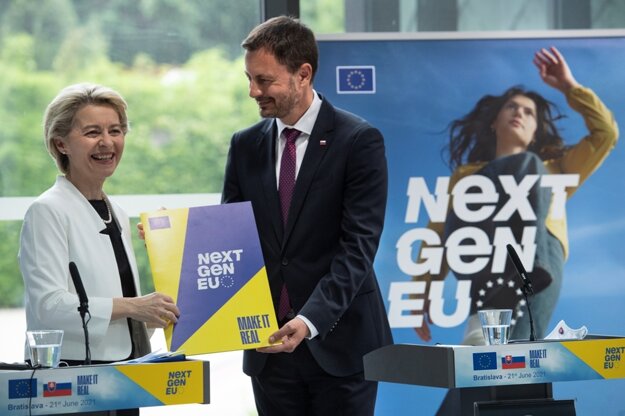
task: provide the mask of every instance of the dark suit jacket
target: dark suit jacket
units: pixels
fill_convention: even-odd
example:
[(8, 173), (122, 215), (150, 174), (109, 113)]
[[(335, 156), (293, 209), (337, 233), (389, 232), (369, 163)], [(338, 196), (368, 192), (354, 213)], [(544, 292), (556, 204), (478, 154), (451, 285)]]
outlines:
[[(287, 286), (290, 300), (296, 314), (302, 314), (312, 322), (320, 334), (312, 340), (305, 340), (318, 363), (325, 371), (336, 376), (344, 376), (361, 372), (363, 368), (362, 355), (393, 342), (383, 302), (373, 267), (373, 263), (383, 226), (387, 194), (387, 170), (383, 138), (380, 132), (358, 117), (335, 108), (324, 99), (297, 177), (286, 227), (282, 224), (276, 178), (276, 124), (274, 119), (266, 119), (249, 128), (234, 134), (228, 155), (222, 199), (224, 203), (251, 201), (258, 229), (272, 295), (276, 310), (283, 281)], [(251, 350), (244, 353), (244, 373), (258, 376), (264, 366), (268, 355)]]

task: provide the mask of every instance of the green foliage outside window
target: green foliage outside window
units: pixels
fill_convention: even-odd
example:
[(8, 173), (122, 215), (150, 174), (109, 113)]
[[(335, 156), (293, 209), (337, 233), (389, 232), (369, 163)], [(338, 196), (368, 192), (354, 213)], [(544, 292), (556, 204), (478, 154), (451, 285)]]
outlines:
[[(64, 86), (78, 82), (94, 82), (109, 86), (119, 91), (128, 102), (131, 127), (122, 161), (115, 174), (105, 184), (105, 191), (111, 195), (132, 194), (217, 193), (221, 191), (224, 165), (229, 141), (233, 132), (258, 120), (258, 109), (249, 97), (239, 42), (257, 22), (257, 5), (239, 1), (223, 3), (238, 4), (240, 21), (247, 22), (247, 26), (227, 32), (236, 37), (237, 52), (214, 39), (202, 38), (202, 33), (209, 31), (200, 10), (215, 2), (141, 1), (109, 1), (106, 9), (97, 14), (99, 2), (59, 0), (35, 2), (19, 1), (0, 1), (0, 124), (0, 196), (36, 196), (52, 185), (58, 173), (43, 144), (42, 119), (46, 105)], [(21, 221), (0, 221), (0, 307), (20, 306), (23, 301), (23, 285), (17, 262)], [(153, 289), (144, 245), (138, 238), (134, 238), (144, 293)], [(53, 5), (65, 11), (67, 16), (56, 16), (49, 8)], [(172, 18), (179, 18), (177, 25), (171, 26)], [(124, 43), (123, 37), (134, 39), (132, 43)], [(164, 40), (159, 38), (160, 33), (168, 33)], [(90, 3), (92, 8), (84, 9), (85, 3)]]

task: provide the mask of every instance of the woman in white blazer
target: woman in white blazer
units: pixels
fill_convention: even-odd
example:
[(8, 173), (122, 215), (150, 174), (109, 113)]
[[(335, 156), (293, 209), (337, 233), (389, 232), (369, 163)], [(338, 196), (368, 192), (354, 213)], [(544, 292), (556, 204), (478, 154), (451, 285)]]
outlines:
[(145, 354), (150, 350), (146, 327), (164, 327), (177, 321), (180, 312), (170, 297), (159, 293), (141, 296), (136, 262), (131, 243), (131, 232), (128, 218), (118, 205), (109, 200), (103, 190), (104, 181), (113, 174), (123, 154), (125, 136), (128, 130), (126, 103), (118, 93), (106, 87), (90, 84), (76, 84), (63, 89), (47, 107), (44, 118), (44, 138), (47, 149), (63, 174), (58, 176), (54, 185), (35, 200), (26, 213), (22, 230), (19, 263), (25, 285), (26, 297), (25, 305), (28, 330), (49, 329), (64, 329), (61, 360), (80, 365), (85, 358), (85, 338), (78, 308), (79, 299), (69, 273), (69, 263), (74, 262), (79, 270), (88, 299), (90, 318), (88, 326), (92, 363), (118, 361)]

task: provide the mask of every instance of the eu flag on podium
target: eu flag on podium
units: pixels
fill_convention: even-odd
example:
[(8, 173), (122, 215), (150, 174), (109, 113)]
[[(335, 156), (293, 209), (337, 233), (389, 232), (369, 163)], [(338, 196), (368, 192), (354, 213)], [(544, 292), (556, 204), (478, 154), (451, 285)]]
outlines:
[(8, 385), (8, 393), (9, 399), (17, 399), (22, 398), (37, 397), (37, 378), (27, 378), (25, 379), (15, 379), (9, 380)]
[(493, 370), (497, 369), (497, 361), (496, 352), (484, 352), (480, 353), (473, 353), (473, 371), (482, 370)]
[(337, 82), (337, 94), (372, 94), (376, 92), (375, 73), (375, 66), (336, 66)]

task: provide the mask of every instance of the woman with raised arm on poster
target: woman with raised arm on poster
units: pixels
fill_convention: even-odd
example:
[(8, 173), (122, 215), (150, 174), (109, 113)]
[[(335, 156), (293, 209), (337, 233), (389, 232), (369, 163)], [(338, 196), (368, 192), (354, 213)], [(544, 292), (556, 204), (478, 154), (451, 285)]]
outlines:
[[(564, 263), (568, 255), (568, 243), (565, 202), (603, 162), (615, 145), (618, 137), (618, 128), (611, 112), (593, 92), (576, 81), (564, 57), (555, 47), (536, 51), (533, 61), (543, 82), (563, 93), (571, 108), (584, 118), (589, 133), (573, 146), (566, 146), (555, 124), (560, 117), (555, 105), (536, 93), (514, 86), (500, 96), (489, 95), (483, 96), (467, 115), (450, 123), (449, 164), (453, 172), (449, 182), (449, 195), (459, 181), (473, 175), (491, 185), (498, 196), (496, 203), (491, 201), (493, 215), (468, 221), (466, 212), (456, 212), (450, 202), (445, 223), (430, 223), (428, 227), (436, 232), (444, 242), (449, 242), (454, 232), (466, 227), (475, 227), (488, 241), (489, 247), (479, 247), (491, 253), (487, 264), (477, 272), (453, 270), (457, 279), (471, 279), (471, 308), (462, 344), (481, 345), (485, 343), (477, 314), (478, 309), (505, 308), (514, 309), (511, 339), (528, 339), (530, 332), (529, 318), (520, 287), (521, 283), (511, 262), (494, 255), (496, 243), (505, 246), (506, 242), (525, 250), (535, 250), (533, 256), (524, 256), (525, 263), (533, 258), (533, 265), (525, 264), (532, 278), (535, 293), (529, 298), (537, 338), (544, 338), (561, 289)], [(432, 340), (427, 302), (422, 327), (414, 328), (423, 341)], [(445, 263), (439, 275), (414, 276), (414, 280), (428, 282), (427, 293), (432, 281), (443, 280), (451, 268)], [(476, 246), (476, 241), (463, 241)]]

